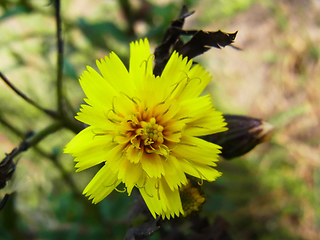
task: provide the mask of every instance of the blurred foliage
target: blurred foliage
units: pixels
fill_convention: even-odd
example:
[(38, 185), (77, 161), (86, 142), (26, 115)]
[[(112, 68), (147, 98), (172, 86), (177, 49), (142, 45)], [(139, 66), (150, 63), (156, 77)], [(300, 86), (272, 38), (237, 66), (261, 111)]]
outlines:
[[(113, 49), (123, 60), (128, 61), (128, 42), (147, 35), (153, 48), (160, 42), (166, 29), (179, 12), (181, 6), (185, 1), (190, 9), (196, 10), (196, 14), (187, 20), (187, 27), (215, 30), (240, 31), (235, 43), (245, 51), (228, 48), (221, 50), (212, 50), (196, 60), (202, 62), (215, 77), (207, 91), (213, 94), (216, 107), (225, 112), (242, 114), (267, 119), (278, 128), (271, 142), (262, 146), (243, 157), (228, 161), (221, 160), (219, 166), (224, 175), (215, 182), (203, 184), (207, 200), (200, 215), (208, 216), (212, 222), (220, 214), (229, 224), (229, 232), (233, 239), (293, 239), (320, 240), (320, 152), (319, 145), (320, 131), (319, 126), (320, 112), (318, 107), (320, 91), (319, 4), (316, 0), (287, 0), (263, 2), (258, 0), (212, 1), (207, 0), (171, 1), (104, 1), (100, 0), (86, 1), (62, 0), (63, 35), (65, 44), (64, 78), (70, 103), (77, 110), (83, 95), (77, 80), (86, 65), (94, 65), (95, 59), (102, 57)], [(0, 198), (7, 192), (16, 192), (9, 197), (7, 205), (0, 213), (0, 239), (107, 239), (122, 239), (128, 227), (126, 216), (134, 200), (123, 194), (114, 193), (99, 204), (93, 205), (81, 195), (81, 191), (95, 172), (95, 170), (74, 174), (73, 163), (70, 157), (61, 154), (63, 147), (74, 134), (64, 130), (40, 143), (38, 147), (49, 153), (54, 153), (62, 167), (70, 176), (76, 187), (67, 182), (59, 168), (36, 150), (29, 151), (20, 157), (16, 173), (13, 180), (6, 189), (1, 190)], [(34, 100), (49, 108), (56, 103), (54, 90), (56, 42), (53, 8), (50, 1), (4, 0), (0, 2), (0, 69), (23, 91)], [(0, 116), (13, 126), (15, 131), (0, 124), (1, 153), (7, 152), (20, 142), (21, 133), (39, 129), (48, 123), (48, 117), (24, 102), (0, 83)], [(128, 15), (123, 11), (126, 3), (130, 3)], [(161, 234), (157, 233), (150, 239), (159, 239)], [(188, 226), (182, 224), (180, 228), (186, 231)]]

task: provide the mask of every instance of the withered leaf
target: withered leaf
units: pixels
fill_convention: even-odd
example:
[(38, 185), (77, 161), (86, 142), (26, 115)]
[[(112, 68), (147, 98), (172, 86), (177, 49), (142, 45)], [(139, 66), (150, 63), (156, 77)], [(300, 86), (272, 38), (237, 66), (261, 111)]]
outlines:
[[(182, 29), (185, 19), (186, 18), (195, 12), (189, 12), (186, 6), (183, 6), (178, 18), (173, 21), (171, 25), (166, 32), (161, 44), (156, 48), (154, 53), (155, 57), (155, 62), (154, 71), (153, 71), (155, 75), (160, 75), (162, 72), (173, 51), (177, 51), (185, 57), (187, 57), (190, 59), (203, 53), (210, 49), (212, 47), (219, 48), (224, 47), (233, 43), (238, 32), (232, 33), (225, 33), (220, 30), (215, 32), (210, 31), (196, 30), (184, 30)], [(185, 44), (181, 38), (182, 35), (188, 35), (192, 38)]]
[(155, 50), (154, 55), (155, 55), (155, 59), (154, 74), (156, 75), (160, 75), (164, 67), (169, 59), (172, 52), (172, 48), (176, 48), (174, 46), (182, 44), (180, 37), (182, 28), (186, 17), (191, 16), (194, 12), (195, 11), (189, 12), (186, 6), (183, 6), (177, 19), (173, 20), (170, 26), (167, 30), (161, 43)]
[(207, 51), (212, 47), (219, 48), (224, 47), (233, 43), (235, 38), (236, 38), (237, 32), (233, 33), (227, 33), (221, 31), (221, 30), (214, 32), (198, 30), (188, 42), (181, 47), (181, 49), (176, 50), (184, 56), (186, 56), (189, 58), (193, 58)]

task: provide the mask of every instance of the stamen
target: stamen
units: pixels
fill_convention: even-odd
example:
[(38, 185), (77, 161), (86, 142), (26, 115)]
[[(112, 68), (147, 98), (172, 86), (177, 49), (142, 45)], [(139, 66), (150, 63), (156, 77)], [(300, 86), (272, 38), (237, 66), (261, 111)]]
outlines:
[(121, 120), (118, 120), (114, 118), (112, 118), (109, 116), (112, 111), (114, 114), (118, 114), (114, 112), (113, 109), (110, 109), (106, 112), (108, 113), (105, 113), (106, 118), (111, 122), (117, 124), (117, 123), (121, 123)]
[(135, 183), (135, 186), (139, 189), (145, 188), (146, 182), (146, 178), (144, 178), (144, 181), (142, 186), (140, 188), (137, 183), (136, 185)]
[(114, 132), (112, 131), (107, 131), (99, 133), (96, 133), (93, 129), (92, 131), (93, 135), (93, 139), (98, 136), (102, 136), (114, 134)]
[(202, 179), (201, 177), (200, 182), (198, 182), (198, 185), (201, 186), (203, 185), (203, 177)]
[(110, 109), (114, 112), (112, 113), (118, 114), (115, 110), (115, 104), (114, 106), (115, 102), (114, 104), (116, 97), (115, 95), (112, 100), (112, 109)]
[[(166, 160), (168, 159), (170, 152), (170, 150), (166, 145), (162, 144), (163, 145), (159, 145), (158, 148), (159, 148), (158, 150), (156, 149), (151, 145), (149, 146), (151, 149), (152, 150), (148, 149), (146, 150), (148, 154), (149, 153), (155, 153), (159, 155), (164, 156)], [(162, 151), (163, 150), (165, 151)]]
[(201, 81), (201, 78), (197, 77), (190, 78), (186, 72), (182, 72), (186, 75), (187, 83), (188, 83), (192, 81), (193, 80), (199, 80), (201, 84), (202, 79)]
[(140, 65), (140, 69), (144, 63), (146, 64), (145, 69), (145, 75), (147, 75), (147, 69), (148, 71), (147, 67), (148, 69), (148, 63), (150, 60), (153, 61), (155, 57), (154, 54), (150, 54), (146, 60), (143, 60), (141, 64)]
[(203, 184), (203, 180), (208, 180), (197, 168), (192, 165), (192, 166), (196, 171), (199, 175), (200, 177), (200, 184), (198, 181), (198, 185), (202, 186)]
[(160, 192), (159, 188), (160, 190), (159, 181), (157, 181), (155, 185), (155, 189), (157, 190), (157, 195), (159, 201), (160, 199)]
[(180, 142), (180, 144), (188, 146), (197, 147), (199, 146), (189, 143)]
[(123, 95), (126, 97), (130, 100), (135, 104), (137, 105), (139, 101), (140, 103), (141, 101), (139, 98), (135, 97), (131, 97), (126, 94), (127, 93), (121, 92), (119, 93)]
[(162, 115), (163, 117), (167, 112), (168, 114), (168, 112), (170, 108), (170, 107), (167, 109), (166, 110)]
[(128, 190), (127, 189), (125, 186), (123, 190), (116, 189), (118, 188), (116, 186), (115, 190), (120, 193), (124, 193)]
[(133, 141), (139, 136), (141, 135), (137, 134), (132, 138), (131, 137), (130, 141), (133, 146), (138, 149), (141, 149), (140, 145), (136, 144), (138, 143)]
[(183, 120), (192, 119), (189, 117), (183, 117), (179, 119), (180, 121)]
[(154, 141), (152, 139), (148, 138), (146, 140), (145, 138), (144, 145), (150, 145), (150, 147), (152, 143), (153, 145)]
[(197, 126), (195, 125), (193, 126), (192, 127), (192, 128), (196, 128), (205, 129), (209, 129), (209, 128), (201, 126)]
[(106, 188), (111, 187), (115, 185), (116, 185), (116, 184), (118, 180), (119, 179), (115, 179), (115, 180), (112, 184), (104, 186), (104, 187), (108, 187)]
[(174, 87), (170, 94), (167, 96), (166, 100), (176, 91), (179, 85), (183, 84), (184, 80), (186, 81), (183, 86), (181, 90), (180, 89), (180, 93), (182, 93), (190, 82), (193, 80), (197, 79), (200, 80), (200, 84), (201, 83), (201, 79), (199, 77), (189, 78), (188, 74), (186, 72), (182, 72), (186, 75), (186, 78), (172, 85), (174, 86)]
[(165, 104), (166, 101), (163, 101), (157, 104), (155, 105), (158, 106), (164, 104)]
[(143, 188), (145, 192), (149, 197), (153, 198), (153, 195), (147, 192), (145, 187), (143, 187)]

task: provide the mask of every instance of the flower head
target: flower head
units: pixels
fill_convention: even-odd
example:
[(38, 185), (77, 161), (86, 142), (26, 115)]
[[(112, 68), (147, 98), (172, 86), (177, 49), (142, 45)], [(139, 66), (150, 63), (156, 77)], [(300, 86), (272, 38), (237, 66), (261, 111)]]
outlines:
[(98, 203), (113, 191), (121, 183), (123, 183), (129, 196), (135, 186), (139, 190), (150, 211), (153, 216), (159, 215), (169, 218), (183, 213), (179, 189), (188, 183), (186, 175), (190, 175), (203, 180), (213, 181), (221, 175), (215, 168), (220, 146), (205, 141), (197, 137), (220, 132), (226, 130), (222, 114), (214, 109), (209, 95), (199, 96), (212, 78), (199, 64), (192, 66), (192, 62), (174, 51), (160, 77), (154, 76), (152, 69), (153, 56), (150, 52), (149, 42), (145, 39), (130, 44), (129, 72), (114, 52), (96, 63), (101, 75), (89, 66), (80, 78), (80, 83), (87, 98), (84, 99), (87, 104), (81, 105), (81, 110), (75, 118), (89, 126), (73, 138), (65, 148), (65, 152), (71, 154), (75, 159), (77, 171), (81, 171), (104, 162), (102, 167), (88, 184), (83, 193), (91, 199), (93, 203)]

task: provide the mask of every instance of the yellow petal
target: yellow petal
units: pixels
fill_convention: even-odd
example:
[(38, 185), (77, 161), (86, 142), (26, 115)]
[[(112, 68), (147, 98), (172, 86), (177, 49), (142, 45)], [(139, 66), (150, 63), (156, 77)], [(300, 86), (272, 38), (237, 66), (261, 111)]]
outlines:
[(176, 89), (177, 89), (178, 85), (182, 80), (187, 78), (187, 73), (189, 72), (190, 68), (192, 65), (192, 60), (188, 61), (187, 57), (184, 58), (176, 52), (174, 52), (171, 56), (166, 65), (161, 75), (161, 80), (163, 85), (166, 90), (167, 88), (167, 96), (172, 95), (172, 92)]
[(187, 126), (185, 129), (185, 135), (202, 136), (212, 134), (225, 131), (229, 128), (226, 127), (227, 123), (224, 120), (224, 119), (221, 113), (217, 111), (211, 111), (201, 119), (197, 119), (187, 124)]
[(116, 174), (112, 171), (111, 171), (107, 165), (104, 165), (92, 179), (82, 193), (89, 198), (90, 201), (92, 198), (92, 202), (96, 204), (102, 200), (107, 196), (117, 187), (120, 182), (118, 179)]
[(177, 118), (177, 114), (179, 113), (180, 108), (180, 104), (174, 99), (168, 99), (170, 100), (166, 100), (160, 103), (157, 103), (155, 107), (154, 108), (154, 112), (155, 116), (159, 116), (157, 118), (157, 123), (162, 125), (166, 125), (166, 123), (172, 121), (172, 119)]
[(93, 106), (103, 106), (107, 108), (107, 109), (111, 107), (112, 100), (114, 96), (118, 94), (105, 79), (92, 68), (88, 66), (87, 67), (87, 71), (84, 71), (84, 72), (81, 76), (79, 81), (83, 90), (86, 95), (88, 99), (89, 104)]
[(178, 159), (184, 158), (188, 160), (190, 160), (199, 164), (202, 164), (210, 166), (216, 166), (216, 161), (218, 161), (218, 159), (221, 147), (217, 145), (195, 137), (187, 136), (183, 136), (185, 137), (181, 140), (181, 144), (176, 145), (172, 152)]
[(167, 184), (165, 180), (161, 180), (159, 190), (160, 200), (162, 203), (163, 204), (167, 206), (167, 210), (164, 210), (162, 214), (163, 218), (164, 218), (165, 215), (168, 219), (168, 213), (172, 216), (170, 217), (179, 216), (181, 212), (183, 214), (182, 204), (181, 203), (180, 194), (178, 189), (172, 191)]
[(114, 131), (114, 124), (108, 120), (108, 113), (107, 109), (102, 109), (83, 104), (81, 107), (80, 111), (75, 118), (79, 121), (80, 121), (91, 126), (92, 126), (106, 130), (109, 129), (113, 129)]
[(132, 145), (126, 150), (126, 155), (129, 161), (136, 164), (140, 162), (143, 153), (141, 149), (138, 149)]
[(180, 100), (187, 99), (197, 97), (201, 94), (210, 81), (212, 77), (210, 75), (205, 69), (198, 64), (196, 64), (186, 73), (187, 77), (186, 81), (187, 81), (185, 86), (179, 95)]
[(186, 126), (185, 130), (185, 134), (187, 135), (200, 136), (207, 135), (227, 130), (225, 121), (223, 117), (222, 113), (214, 109), (211, 101), (211, 97), (208, 95), (200, 97), (186, 100), (181, 102), (181, 108), (178, 114), (181, 119), (185, 119)]
[(168, 217), (166, 218), (170, 219), (170, 217), (179, 216), (183, 211), (180, 197), (179, 190), (172, 191), (167, 184), (165, 180), (159, 180), (152, 178), (148, 178), (143, 188), (139, 188), (141, 194), (154, 218), (156, 218), (156, 215), (162, 215), (163, 218)]
[(146, 178), (146, 179), (142, 181), (140, 181), (139, 186), (139, 190), (149, 210), (154, 218), (156, 218), (156, 215), (160, 215), (163, 211), (158, 197), (158, 193), (159, 183), (157, 185), (158, 180), (157, 180), (153, 178)]
[(135, 164), (131, 163), (128, 159), (123, 158), (119, 164), (119, 169), (118, 178), (122, 180), (121, 181), (125, 183), (129, 197), (130, 195), (132, 190), (134, 186), (136, 186), (138, 183), (143, 174), (144, 174), (140, 164)]
[(155, 153), (150, 154), (146, 153), (144, 153), (140, 161), (143, 169), (149, 177), (154, 178), (152, 177), (158, 178), (162, 177), (161, 176), (164, 172), (164, 170), (162, 162), (163, 161), (162, 157)]
[(142, 40), (141, 38), (140, 41), (132, 42), (130, 45), (130, 55), (129, 68), (129, 72), (131, 79), (134, 83), (137, 88), (141, 88), (143, 85), (147, 83), (147, 77), (154, 74), (153, 73), (152, 62), (153, 56), (150, 51), (149, 43), (147, 39)]
[(124, 92), (127, 94), (132, 95), (133, 91), (133, 82), (130, 80), (128, 71), (122, 62), (117, 55), (113, 52), (111, 52), (108, 58), (106, 55), (105, 59), (100, 59), (100, 61), (97, 60), (96, 63), (103, 77), (108, 81), (111, 86), (119, 92)]
[(164, 138), (165, 139), (168, 141), (176, 143), (179, 143), (181, 139), (184, 126), (185, 126), (185, 123), (182, 121), (180, 121), (173, 119), (171, 121), (167, 122), (163, 132)]
[(164, 162), (164, 177), (170, 189), (173, 191), (177, 189), (183, 185), (186, 185), (187, 183), (187, 179), (185, 174), (180, 165), (178, 159), (177, 161), (176, 157), (171, 155), (172, 156), (169, 156), (168, 160)]
[(202, 164), (199, 164), (195, 162), (186, 160), (187, 159), (180, 159), (179, 163), (184, 171), (185, 172), (190, 175), (198, 178), (202, 180), (213, 181), (217, 178), (222, 175), (220, 172), (213, 168)]
[(98, 133), (99, 129), (92, 127), (87, 127), (76, 135), (66, 146), (64, 150), (64, 153), (70, 153), (74, 155), (77, 155), (82, 152), (93, 147), (98, 146), (100, 147), (104, 145), (104, 146), (109, 147), (108, 145), (109, 145), (111, 141), (111, 137), (110, 135), (106, 135), (96, 136), (97, 132)]

